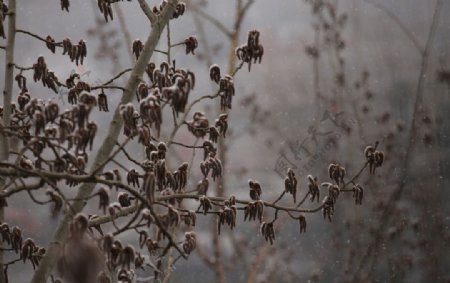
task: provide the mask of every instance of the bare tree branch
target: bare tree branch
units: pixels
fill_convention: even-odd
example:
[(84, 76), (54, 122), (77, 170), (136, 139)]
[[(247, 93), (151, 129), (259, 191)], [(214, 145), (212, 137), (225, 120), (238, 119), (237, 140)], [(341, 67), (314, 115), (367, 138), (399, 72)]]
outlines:
[[(151, 57), (156, 46), (163, 31), (174, 11), (175, 6), (179, 2), (176, 0), (170, 0), (162, 12), (158, 20), (155, 22), (138, 60), (135, 65), (131, 74), (120, 102), (120, 104), (124, 104), (129, 103), (133, 99), (137, 86), (141, 80), (142, 75), (148, 62)], [(99, 166), (104, 160), (108, 158), (113, 149), (119, 135), (123, 122), (119, 111), (119, 107), (117, 107), (110, 125), (107, 136), (99, 150), (94, 162), (93, 169)], [(31, 283), (36, 283), (45, 282), (49, 276), (52, 269), (56, 262), (57, 252), (57, 247), (53, 244), (48, 247), (47, 251), (33, 277)], [(80, 187), (76, 198), (80, 200), (74, 202), (73, 206), (76, 212), (81, 212), (85, 205), (83, 200), (91, 194), (96, 184), (85, 183)], [(67, 234), (68, 230), (68, 224), (72, 219), (72, 215), (66, 214), (64, 218), (59, 225), (53, 238), (52, 243), (59, 242), (63, 240)]]
[(50, 43), (56, 46), (60, 47), (64, 46), (62, 44), (62, 42), (57, 42), (55, 43), (48, 41), (42, 37), (38, 35), (28, 31), (20, 29), (15, 30), (17, 31), (15, 32), (20, 33), (26, 34), (37, 39), (46, 43)]
[(151, 23), (152, 24), (156, 23), (157, 19), (157, 16), (152, 11), (148, 5), (145, 0), (138, 0), (140, 6), (144, 13), (147, 17)]

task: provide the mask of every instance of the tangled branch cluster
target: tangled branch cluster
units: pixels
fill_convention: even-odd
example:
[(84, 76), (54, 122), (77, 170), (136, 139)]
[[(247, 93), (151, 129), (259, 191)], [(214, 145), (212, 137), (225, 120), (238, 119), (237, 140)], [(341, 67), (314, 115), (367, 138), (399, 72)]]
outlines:
[[(234, 75), (245, 64), (260, 63), (264, 52), (259, 40), (259, 31), (249, 31), (247, 43), (236, 50), (236, 56), (242, 62), (233, 73), (222, 75), (218, 65), (211, 66), (209, 78), (218, 85), (216, 94), (203, 96), (191, 101), (197, 78), (192, 71), (177, 67), (170, 57), (170, 43), (167, 60), (159, 65), (145, 62), (148, 79), (139, 78), (135, 85), (137, 102), (127, 100), (116, 107), (120, 119), (114, 118), (113, 125), (123, 124), (123, 136), (116, 142), (116, 134), (107, 137), (105, 144), (112, 143), (111, 150), (88, 170), (91, 152), (95, 147), (98, 124), (92, 119), (94, 110), (109, 112), (107, 95), (103, 92), (114, 80), (128, 71), (124, 71), (107, 83), (95, 86), (81, 80), (80, 75), (72, 73), (63, 85), (48, 67), (43, 56), (32, 66), (34, 82), (41, 81), (47, 87), (57, 92), (59, 86), (69, 89), (67, 99), (71, 107), (63, 112), (55, 100), (44, 101), (28, 93), (23, 67), (15, 78), (20, 91), (17, 97), (18, 108), (14, 103), (10, 125), (0, 125), (0, 134), (20, 141), (19, 150), (10, 151), (15, 160), (0, 162), (0, 175), (5, 177), (5, 184), (0, 194), (0, 206), (6, 206), (7, 197), (25, 190), (34, 202), (40, 205), (50, 205), (52, 217), (66, 212), (70, 224), (68, 237), (59, 246), (58, 270), (61, 276), (72, 282), (135, 282), (137, 270), (147, 271), (150, 265), (156, 279), (173, 266), (164, 267), (164, 260), (170, 250), (176, 250), (181, 258), (187, 258), (198, 247), (197, 236), (192, 229), (198, 221), (197, 215), (216, 217), (218, 235), (225, 229), (235, 229), (240, 210), (244, 221), (259, 221), (262, 237), (272, 245), (275, 240), (277, 219), (280, 213), (285, 213), (299, 224), (299, 233), (305, 232), (307, 224), (305, 214), (322, 211), (323, 216), (331, 222), (339, 194), (352, 191), (356, 204), (361, 204), (363, 199), (363, 187), (355, 182), (363, 170), (348, 181), (345, 168), (337, 163), (331, 163), (328, 169), (330, 181), (319, 184), (318, 179), (309, 174), (305, 182), (308, 189), (303, 189), (293, 170), (289, 168), (279, 190), (280, 197), (272, 202), (263, 199), (267, 194), (263, 192), (264, 183), (249, 179), (249, 199), (238, 199), (234, 196), (218, 197), (209, 191), (210, 179), (215, 182), (224, 175), (224, 169), (218, 153), (217, 143), (226, 136), (228, 129), (228, 115), (222, 112), (212, 123), (205, 113), (199, 111), (192, 113), (192, 120), (186, 122), (194, 105), (202, 100), (220, 98), (221, 110), (231, 109), (232, 98), (235, 94)], [(11, 230), (6, 223), (1, 223), (0, 230), (3, 242), (11, 245), (16, 254), (20, 252), (20, 260), (30, 261), (35, 268), (45, 254), (45, 249), (39, 247), (30, 239), (22, 241), (21, 230), (16, 227)], [(49, 35), (44, 43), (54, 53), (57, 46), (76, 64), (82, 63), (87, 55), (85, 42), (81, 40), (76, 46), (67, 38), (59, 44)], [(167, 163), (170, 147), (175, 145), (203, 150), (203, 160), (197, 165), (181, 161), (173, 168)], [(384, 154), (376, 146), (366, 148), (364, 155), (371, 174), (383, 164)], [(153, 7), (152, 12), (161, 20), (166, 9), (173, 8), (172, 19), (182, 16), (187, 8), (183, 2), (173, 5), (164, 0), (159, 7)], [(67, 199), (62, 182), (68, 187), (94, 183), (93, 189), (79, 199)], [(174, 141), (175, 134), (182, 125), (186, 125), (189, 133), (202, 143), (191, 146)], [(75, 213), (80, 201), (87, 202), (95, 198), (98, 202), (99, 216)], [(169, 137), (161, 138), (164, 108), (174, 118), (174, 129)], [(111, 4), (118, 1), (98, 0), (98, 6), (107, 21), (113, 18)], [(139, 64), (148, 45), (137, 39), (132, 44), (132, 50)], [(192, 36), (177, 45), (186, 47), (186, 54), (193, 53), (198, 45), (197, 39)], [(135, 232), (136, 247), (117, 238), (123, 232)], [(321, 187), (327, 190), (321, 204), (311, 209), (300, 208), (309, 197), (311, 203), (320, 202)], [(195, 170), (202, 174), (194, 190), (189, 190), (190, 172)], [(126, 145), (130, 142), (142, 146), (143, 153), (134, 158)], [(45, 202), (35, 198), (32, 191), (46, 188)], [(294, 202), (289, 205), (276, 205), (287, 194), (291, 195)], [(196, 210), (189, 209), (188, 198), (199, 203)], [(70, 4), (68, 0), (61, 0), (61, 9), (68, 11)], [(111, 223), (113, 229), (105, 234), (103, 224)], [(131, 90), (121, 87), (116, 88), (129, 95)], [(300, 202), (296, 196), (300, 193), (305, 194)]]
[(44, 247), (39, 247), (31, 238), (23, 239), (22, 231), (19, 227), (15, 226), (11, 228), (7, 223), (2, 223), (0, 226), (0, 234), (2, 239), (2, 243), (7, 245), (11, 247), (11, 249), (14, 253), (19, 255), (18, 259), (5, 264), (5, 269), (7, 269), (9, 265), (14, 263), (19, 260), (25, 263), (29, 260), (34, 270), (39, 265), (40, 261), (44, 255), (46, 251)]

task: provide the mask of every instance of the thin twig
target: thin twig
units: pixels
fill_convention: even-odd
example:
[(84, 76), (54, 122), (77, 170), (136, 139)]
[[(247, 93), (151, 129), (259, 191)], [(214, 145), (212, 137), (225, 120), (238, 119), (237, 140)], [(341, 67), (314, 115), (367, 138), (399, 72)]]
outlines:
[(132, 71), (132, 68), (128, 68), (124, 70), (119, 73), (114, 77), (109, 80), (101, 85), (97, 87), (106, 86), (110, 84), (115, 80), (119, 78), (123, 75), (127, 73)]
[(63, 43), (61, 42), (54, 42), (48, 41), (42, 37), (38, 35), (28, 31), (20, 29), (15, 30), (17, 31), (15, 32), (20, 33), (26, 34), (37, 39), (46, 43), (48, 43), (59, 47), (63, 47)]
[(201, 149), (205, 147), (201, 146), (192, 145), (188, 145), (178, 142), (173, 141), (170, 143), (177, 145), (187, 148), (197, 149)]

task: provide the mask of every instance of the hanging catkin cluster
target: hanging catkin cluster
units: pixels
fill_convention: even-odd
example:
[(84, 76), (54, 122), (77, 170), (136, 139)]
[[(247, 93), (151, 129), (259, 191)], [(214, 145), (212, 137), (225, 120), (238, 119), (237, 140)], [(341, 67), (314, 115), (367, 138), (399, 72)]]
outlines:
[(250, 72), (252, 62), (255, 63), (261, 63), (262, 57), (264, 53), (264, 47), (260, 44), (259, 39), (260, 33), (256, 30), (252, 30), (254, 31), (249, 31), (248, 36), (247, 44), (241, 46), (236, 49), (236, 54), (238, 59), (248, 64), (248, 68)]

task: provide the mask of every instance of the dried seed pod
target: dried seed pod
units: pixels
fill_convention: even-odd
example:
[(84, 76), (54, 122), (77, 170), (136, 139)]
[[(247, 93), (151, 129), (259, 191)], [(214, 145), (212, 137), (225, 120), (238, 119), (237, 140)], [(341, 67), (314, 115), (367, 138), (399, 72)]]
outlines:
[(62, 11), (67, 10), (65, 11), (69, 12), (69, 8), (70, 4), (69, 0), (60, 0), (61, 8)]
[[(82, 91), (79, 96), (79, 101), (87, 106), (88, 106), (89, 110), (94, 107), (97, 106), (97, 98), (95, 97), (96, 96), (91, 94), (87, 91)], [(81, 85), (80, 83), (77, 84)]]
[[(160, 131), (160, 127), (162, 123), (162, 116), (161, 107), (158, 98), (153, 95), (148, 95), (140, 101), (140, 103), (139, 108), (141, 117), (145, 122), (147, 125), (155, 127), (157, 131), (157, 135), (159, 138)], [(139, 94), (143, 97), (143, 93)]]
[(165, 188), (166, 184), (166, 176), (167, 170), (166, 166), (165, 159), (160, 159), (156, 161), (155, 170), (156, 181), (158, 188), (158, 190), (162, 190)]
[[(183, 15), (186, 9), (186, 4), (182, 2), (180, 2), (176, 5), (174, 13), (172, 15), (171, 19), (177, 18)], [(168, 3), (165, 1), (164, 0), (160, 10), (162, 10), (162, 8)]]
[(375, 170), (375, 168), (380, 167), (381, 167), (384, 161), (384, 153), (380, 151), (375, 151), (374, 156), (374, 168), (373, 173)]
[(119, 256), (119, 261), (122, 268), (130, 269), (132, 263), (134, 263), (135, 257), (135, 252), (134, 248), (130, 245), (128, 245), (124, 248), (123, 248)]
[(141, 216), (142, 216), (140, 221), (142, 222), (143, 221), (147, 223), (147, 227), (151, 227), (149, 226), (155, 221), (151, 213), (148, 209), (145, 209), (141, 210)]
[(260, 200), (260, 197), (262, 193), (262, 190), (260, 185), (257, 181), (251, 180), (248, 181), (248, 182), (250, 189), (250, 198), (253, 200)]
[(105, 212), (106, 214), (106, 209), (109, 205), (109, 189), (104, 187), (102, 187), (98, 190), (97, 194), (99, 198), (98, 209), (102, 209), (104, 214)]
[(245, 222), (248, 218), (249, 221), (254, 220), (255, 220), (256, 216), (255, 209), (255, 203), (253, 202), (249, 202), (245, 208), (244, 213), (244, 220)]
[(127, 183), (128, 185), (132, 184), (134, 188), (135, 186), (140, 187), (139, 180), (139, 174), (135, 169), (131, 169), (127, 174)]
[(188, 211), (186, 215), (183, 215), (183, 218), (185, 225), (190, 226), (195, 226), (196, 224), (196, 219), (197, 219), (195, 211)]
[(135, 257), (134, 266), (135, 264), (135, 269), (140, 269), (144, 270), (145, 258), (138, 252), (136, 252)]
[(275, 236), (273, 222), (268, 222), (270, 223), (264, 222), (261, 223), (260, 230), (261, 234), (264, 236), (265, 240), (270, 242), (271, 246), (272, 245), (275, 239)]
[(294, 203), (296, 203), (297, 184), (297, 180), (295, 176), (295, 174), (291, 168), (289, 168), (287, 174), (288, 175), (285, 179), (285, 192), (291, 194), (293, 194), (292, 195), (294, 199)]
[(203, 195), (199, 198), (200, 204), (199, 210), (202, 209), (204, 214), (207, 214), (209, 210), (213, 209), (212, 208), (212, 204), (210, 200), (210, 199)]
[(27, 260), (33, 261), (33, 255), (37, 249), (37, 247), (33, 240), (29, 238), (27, 238), (23, 243), (20, 254), (20, 256), (24, 263)]
[(136, 89), (136, 94), (138, 102), (142, 99), (145, 99), (149, 94), (149, 88), (146, 83), (142, 82), (138, 85), (137, 91)]
[(71, 42), (70, 38), (65, 38), (63, 41), (63, 53), (62, 53), (63, 55), (68, 54), (70, 58), (72, 51), (72, 48), (73, 46)]
[(232, 107), (232, 97), (233, 97), (235, 93), (234, 82), (232, 77), (228, 75), (225, 75), (223, 79), (222, 77), (219, 82), (219, 95), (221, 98), (221, 110), (225, 110), (226, 108), (231, 109)]
[(263, 213), (264, 207), (264, 203), (260, 200), (253, 202), (249, 202), (244, 211), (244, 220), (245, 222), (248, 218), (249, 221), (253, 221), (257, 219), (261, 222), (262, 220)]
[(225, 138), (226, 137), (226, 133), (228, 129), (228, 123), (227, 118), (228, 120), (228, 115), (226, 114), (220, 114), (218, 119), (216, 119), (215, 123), (215, 127), (219, 129), (219, 133)]
[(73, 105), (78, 103), (78, 93), (76, 89), (71, 89), (70, 91), (69, 89), (68, 96), (68, 102)]
[(35, 82), (39, 81), (47, 76), (47, 66), (45, 62), (45, 60), (43, 56), (39, 56), (37, 60), (37, 63), (33, 64), (33, 69), (34, 71), (33, 78)]
[(158, 242), (153, 240), (149, 238), (148, 237), (145, 244), (147, 248), (150, 255), (155, 255), (158, 249), (160, 248)]
[(306, 232), (306, 228), (307, 224), (306, 219), (304, 215), (300, 215), (298, 219), (299, 219), (299, 222), (300, 234), (304, 232)]
[(7, 243), (9, 245), (11, 242), (11, 235), (9, 225), (7, 223), (4, 223), (0, 224), (0, 233), (2, 237), (2, 241), (3, 243)]
[(18, 87), (23, 91), (20, 93), (26, 93), (28, 91), (26, 85), (26, 77), (25, 77), (19, 73), (15, 77), (16, 83), (17, 81)]
[(16, 252), (14, 253), (18, 253), (22, 246), (22, 240), (23, 242), (22, 236), (22, 232), (20, 228), (16, 226), (14, 226), (10, 235), (11, 245), (12, 249)]
[(340, 193), (340, 189), (338, 185), (335, 185), (331, 183), (326, 182), (321, 184), (322, 186), (327, 188), (328, 190), (328, 196), (331, 201), (333, 201), (333, 203), (336, 203), (336, 201)]
[(92, 152), (93, 147), (93, 143), (94, 143), (95, 136), (97, 132), (98, 127), (96, 123), (92, 121), (87, 124), (87, 135), (89, 146), (89, 148)]
[[(219, 135), (219, 133), (216, 127), (210, 127), (209, 130), (209, 140), (214, 143), (217, 143)], [(206, 159), (206, 156), (205, 157)]]
[(45, 128), (46, 123), (44, 114), (40, 110), (36, 110), (34, 113), (33, 117), (34, 119), (35, 132), (35, 136), (37, 136), (46, 129)]
[(134, 136), (138, 133), (136, 120), (137, 120), (135, 113), (137, 113), (132, 103), (128, 103), (128, 104), (120, 106), (120, 113), (124, 121), (124, 135), (128, 137), (133, 136)]
[(345, 168), (342, 166), (341, 166), (338, 164), (331, 163), (328, 168), (328, 171), (330, 179), (337, 183), (339, 186), (339, 184), (344, 182), (343, 180), (345, 176), (346, 172)]
[(215, 82), (218, 83), (219, 83), (221, 76), (220, 71), (220, 67), (216, 64), (215, 64), (210, 67), (210, 79)]
[(53, 204), (52, 208), (51, 209), (51, 213), (52, 217), (56, 217), (58, 213), (62, 210), (63, 205), (63, 201), (62, 197), (53, 190), (47, 190), (46, 195), (49, 196), (50, 200)]
[(118, 195), (118, 201), (122, 208), (123, 207), (129, 207), (131, 204), (131, 199), (128, 193), (126, 192), (120, 192)]
[(184, 43), (186, 48), (186, 54), (193, 53), (191, 54), (195, 55), (195, 50), (198, 46), (198, 42), (196, 38), (197, 37), (191, 36), (186, 39), (185, 39)]
[(136, 59), (137, 60), (144, 47), (144, 45), (141, 40), (137, 39), (135, 39), (132, 44), (132, 53), (135, 55)]
[(203, 146), (204, 151), (204, 155), (203, 159), (206, 160), (207, 158), (211, 153), (214, 154), (216, 153), (216, 148), (214, 148), (213, 144), (209, 141), (204, 141)]
[(253, 31), (249, 31), (247, 43), (246, 45), (243, 45), (237, 48), (235, 52), (238, 59), (243, 61), (243, 62), (248, 64), (249, 70), (250, 72), (252, 62), (257, 63), (255, 62), (261, 63), (262, 57), (264, 53), (264, 48), (259, 42), (259, 37), (260, 33), (254, 29)]
[(206, 195), (208, 190), (209, 185), (209, 181), (208, 178), (203, 178), (205, 179), (200, 180), (198, 184), (197, 185), (197, 193), (200, 195)]
[(193, 120), (187, 123), (188, 129), (194, 136), (203, 138), (208, 132), (209, 130), (209, 122), (207, 118), (204, 113), (200, 112), (195, 112), (193, 115)]
[(149, 126), (148, 126), (144, 124), (138, 127), (138, 143), (143, 144), (141, 145), (148, 146), (151, 142), (151, 134)]
[(76, 60), (76, 64), (78, 67), (78, 61), (80, 61), (80, 64), (83, 65), (84, 58), (87, 56), (87, 48), (85, 40), (81, 39), (78, 44), (77, 49)]
[(156, 68), (156, 65), (154, 63), (150, 62), (149, 65), (148, 63), (145, 70), (147, 74), (148, 75), (151, 82), (154, 83), (153, 71), (154, 72)]
[(215, 153), (215, 151), (213, 151), (209, 153), (209, 155), (208, 159), (204, 160), (205, 161), (200, 162), (200, 167), (201, 171), (205, 178), (207, 177), (210, 171), (212, 171), (211, 177), (212, 177), (214, 182), (216, 178), (223, 176), (222, 175), (222, 164), (220, 160), (216, 158)]
[(314, 201), (316, 198), (318, 203), (319, 202), (320, 194), (319, 186), (317, 181), (317, 177), (313, 177), (310, 175), (307, 176), (308, 182), (308, 189), (309, 189), (308, 193), (310, 196), (312, 202), (314, 202)]
[(332, 198), (328, 197), (330, 196), (325, 196), (322, 203), (323, 207), (322, 206), (323, 217), (326, 218), (331, 222), (332, 221), (332, 217), (334, 213), (334, 207), (335, 203)]
[(46, 105), (45, 110), (45, 119), (47, 122), (51, 122), (53, 123), (55, 121), (59, 114), (59, 108), (58, 104), (52, 101), (51, 101)]
[(191, 231), (192, 232), (186, 232), (185, 235), (185, 239), (182, 246), (185, 253), (189, 255), (196, 247), (196, 236), (195, 232)]
[(56, 93), (58, 93), (58, 91), (57, 87), (59, 84), (58, 78), (56, 76), (53, 71), (47, 70), (47, 71), (43, 77), (42, 76), (42, 80), (43, 86), (47, 87), (51, 89)]
[(378, 142), (378, 140), (375, 144), (375, 147), (371, 146), (367, 146), (364, 151), (364, 154), (369, 165), (369, 173), (371, 174), (375, 174), (375, 169), (382, 166), (384, 159), (384, 153), (381, 151), (375, 150), (379, 143)]
[(186, 186), (187, 180), (187, 174), (188, 164), (189, 163), (185, 162), (179, 166), (177, 171), (174, 172), (173, 177), (174, 175), (175, 184), (174, 191), (177, 191), (182, 189)]
[(109, 112), (108, 105), (107, 97), (103, 90), (102, 91), (102, 92), (98, 94), (97, 101), (98, 101), (99, 111)]
[(53, 53), (55, 53), (56, 46), (56, 42), (55, 39), (53, 39), (49, 34), (46, 38), (46, 47)]
[(232, 229), (235, 227), (236, 223), (236, 217), (237, 211), (236, 206), (232, 205), (233, 206), (225, 206), (224, 209), (219, 212), (218, 231), (219, 236), (221, 231), (221, 226), (226, 224), (227, 225)]
[(26, 106), (30, 101), (30, 94), (28, 92), (22, 91), (19, 95), (17, 99), (19, 106), (20, 111), (24, 111), (24, 110)]
[(363, 189), (361, 185), (357, 184), (356, 183), (353, 187), (353, 197), (355, 200), (355, 204), (358, 205), (358, 204), (360, 205), (362, 204), (363, 196)]
[(104, 16), (106, 22), (108, 22), (108, 18), (111, 18), (109, 19), (113, 20), (113, 14), (110, 0), (97, 0), (98, 7), (100, 11)]

